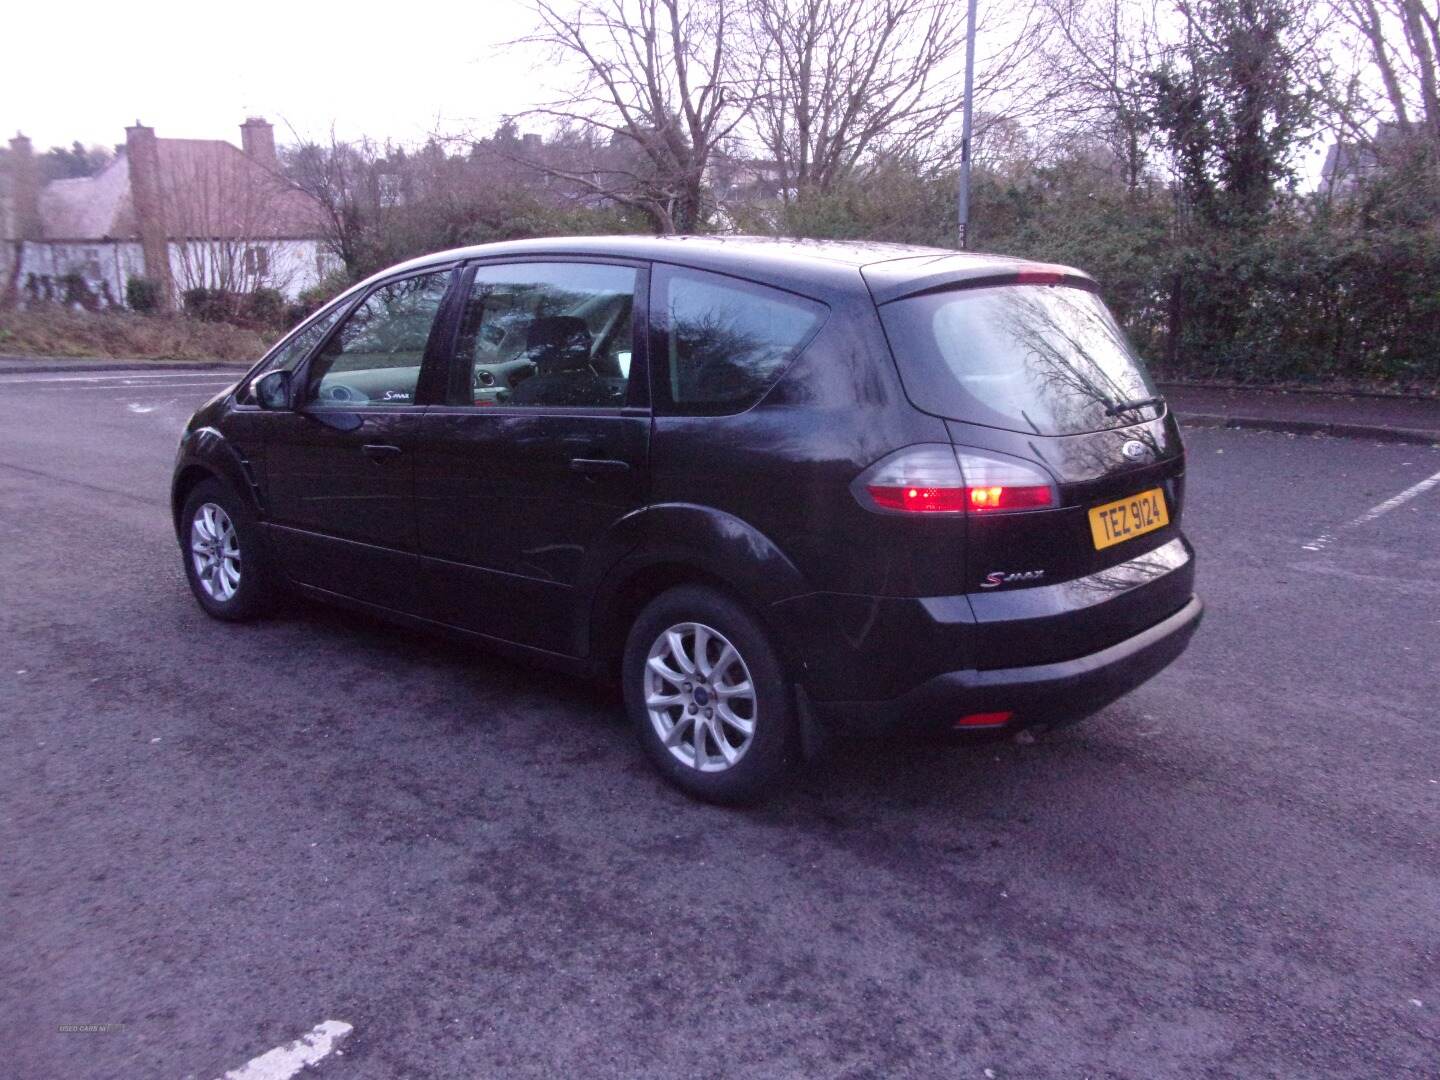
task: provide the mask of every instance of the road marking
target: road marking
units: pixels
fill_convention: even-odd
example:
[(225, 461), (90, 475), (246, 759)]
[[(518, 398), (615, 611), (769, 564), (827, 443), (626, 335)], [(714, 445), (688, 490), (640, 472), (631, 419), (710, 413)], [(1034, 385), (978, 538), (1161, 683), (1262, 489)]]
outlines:
[(1440, 484), (1440, 471), (1433, 475), (1420, 481), (1396, 495), (1378, 504), (1352, 520), (1338, 527), (1332, 532), (1323, 533), (1308, 543), (1301, 545), (1304, 550), (1313, 551), (1320, 551), (1337, 539), (1338, 534), (1342, 531), (1362, 526), (1371, 522)]
[(1350, 523), (1350, 527), (1363, 525), (1400, 506), (1440, 483), (1440, 471), (1432, 476), (1417, 483), (1404, 491), (1372, 508)]
[(221, 381), (208, 380), (204, 381), (134, 384), (123, 383), (111, 385), (62, 387), (50, 386), (33, 388), (35, 393), (65, 393), (95, 391), (132, 393), (171, 389), (187, 389), (202, 390), (213, 387), (218, 390), (230, 385), (236, 380), (227, 380)]
[(309, 1066), (316, 1064), (331, 1053), (354, 1030), (350, 1024), (334, 1020), (326, 1020), (299, 1039), (258, 1056), (237, 1069), (226, 1072), (220, 1080), (287, 1080)]
[[(30, 385), (40, 383), (75, 383), (126, 380), (189, 378), (229, 378), (228, 373), (223, 371), (201, 370), (176, 370), (172, 371), (149, 373), (130, 373), (122, 372), (92, 375), (32, 376), (21, 374), (17, 377), (6, 375), (0, 375), (0, 384), (13, 385)], [(234, 377), (238, 378), (244, 372), (237, 368), (234, 372)]]

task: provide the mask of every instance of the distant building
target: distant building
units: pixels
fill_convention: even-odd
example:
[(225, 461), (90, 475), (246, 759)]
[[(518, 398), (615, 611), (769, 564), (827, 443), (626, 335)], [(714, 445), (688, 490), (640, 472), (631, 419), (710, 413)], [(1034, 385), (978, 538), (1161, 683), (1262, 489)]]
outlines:
[(1398, 151), (1405, 139), (1398, 123), (1380, 123), (1373, 138), (1363, 142), (1337, 141), (1329, 146), (1322, 170), (1321, 189), (1336, 194), (1349, 193), (1362, 183), (1378, 174), (1388, 153)]
[(55, 292), (59, 280), (78, 273), (94, 293), (122, 303), (128, 278), (142, 277), (158, 281), (172, 304), (184, 290), (201, 287), (244, 292), (273, 287), (292, 299), (337, 266), (324, 244), (320, 206), (280, 176), (272, 126), (262, 118), (250, 118), (240, 127), (243, 150), (225, 141), (157, 138), (153, 129), (139, 124), (126, 129), (124, 152), (95, 176), (41, 183), (37, 159), (28, 138), (16, 135), (0, 169), (0, 287), (20, 299)]
[(774, 160), (717, 155), (707, 170), (706, 178), (717, 199), (723, 204), (762, 203), (773, 202), (783, 196), (785, 171), (780, 163)]

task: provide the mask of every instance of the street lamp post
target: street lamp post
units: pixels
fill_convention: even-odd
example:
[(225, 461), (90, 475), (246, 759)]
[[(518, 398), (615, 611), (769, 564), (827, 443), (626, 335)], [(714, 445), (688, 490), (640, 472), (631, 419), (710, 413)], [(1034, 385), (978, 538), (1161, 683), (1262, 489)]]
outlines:
[(972, 106), (977, 0), (968, 0), (967, 30), (961, 159), (958, 196), (958, 248), (963, 251), (967, 248), (969, 216), (971, 147), (973, 113)]

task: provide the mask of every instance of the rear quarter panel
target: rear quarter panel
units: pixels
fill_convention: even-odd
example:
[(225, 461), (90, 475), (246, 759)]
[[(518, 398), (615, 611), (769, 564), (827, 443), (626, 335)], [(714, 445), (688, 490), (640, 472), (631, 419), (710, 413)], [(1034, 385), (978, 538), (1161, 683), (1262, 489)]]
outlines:
[(834, 303), (826, 326), (759, 404), (741, 414), (706, 417), (656, 416), (652, 451), (652, 502), (703, 504), (741, 520), (784, 552), (809, 590), (914, 596), (946, 590), (945, 566), (956, 566), (963, 522), (912, 522), (873, 514), (859, 506), (848, 486), (865, 467), (898, 447), (924, 441), (946, 442), (945, 422), (915, 411), (904, 398), (872, 305), (865, 297), (860, 303)]

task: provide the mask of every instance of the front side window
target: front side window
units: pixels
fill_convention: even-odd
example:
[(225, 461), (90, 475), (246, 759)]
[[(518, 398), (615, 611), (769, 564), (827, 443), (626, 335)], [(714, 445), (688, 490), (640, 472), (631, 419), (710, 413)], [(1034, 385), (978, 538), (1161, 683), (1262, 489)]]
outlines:
[(631, 267), (571, 262), (480, 265), (475, 274), (457, 348), (462, 380), (452, 391), (452, 404), (483, 406), (598, 408), (618, 408), (626, 403), (632, 359), (634, 303), (639, 272)]
[(420, 369), (431, 329), (450, 282), (449, 269), (395, 281), (374, 290), (347, 318), (317, 357), (310, 371), (310, 398), (316, 405), (354, 408), (414, 404)]
[(666, 326), (661, 401), (672, 412), (683, 414), (723, 414), (743, 411), (756, 404), (824, 322), (825, 306), (786, 292), (716, 274), (669, 268), (657, 273), (657, 291)]
[(264, 374), (277, 370), (294, 371), (319, 343), (338, 319), (346, 306), (342, 303), (314, 317), (277, 349), (242, 390), (238, 399), (241, 404), (254, 404), (252, 388), (254, 381)]

